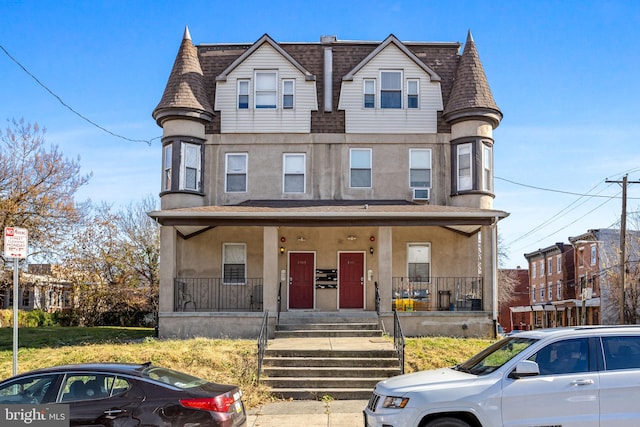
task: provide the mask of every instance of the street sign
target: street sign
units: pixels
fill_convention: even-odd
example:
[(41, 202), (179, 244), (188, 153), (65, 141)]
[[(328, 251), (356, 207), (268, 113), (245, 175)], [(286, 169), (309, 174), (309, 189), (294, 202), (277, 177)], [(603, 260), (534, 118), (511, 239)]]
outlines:
[(24, 228), (12, 227), (5, 227), (4, 232), (4, 258), (27, 258), (28, 238), (28, 230)]

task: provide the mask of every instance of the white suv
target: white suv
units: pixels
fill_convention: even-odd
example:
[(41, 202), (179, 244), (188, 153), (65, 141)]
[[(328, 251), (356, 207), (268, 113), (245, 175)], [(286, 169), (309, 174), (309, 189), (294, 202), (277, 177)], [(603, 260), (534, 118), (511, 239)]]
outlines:
[(481, 427), (496, 426), (593, 427), (597, 426), (628, 427), (640, 427), (640, 326), (593, 326), (537, 330), (519, 333), (502, 339), (460, 365), (452, 367), (397, 376), (378, 383), (364, 412), (365, 427)]

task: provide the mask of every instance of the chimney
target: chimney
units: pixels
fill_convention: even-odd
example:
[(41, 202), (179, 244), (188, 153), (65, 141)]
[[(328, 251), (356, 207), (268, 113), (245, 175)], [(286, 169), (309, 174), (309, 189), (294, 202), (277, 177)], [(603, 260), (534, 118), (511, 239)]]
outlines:
[(321, 36), (321, 44), (325, 45), (324, 50), (324, 112), (332, 112), (332, 106), (333, 102), (332, 100), (333, 66), (332, 43), (335, 43), (337, 39), (335, 35), (333, 36)]

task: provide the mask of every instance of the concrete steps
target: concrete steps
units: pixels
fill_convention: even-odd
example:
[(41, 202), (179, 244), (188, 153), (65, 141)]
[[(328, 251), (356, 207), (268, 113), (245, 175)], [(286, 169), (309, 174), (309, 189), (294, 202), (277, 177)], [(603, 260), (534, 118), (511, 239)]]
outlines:
[(351, 399), (368, 399), (376, 383), (392, 376), (400, 374), (399, 362), (391, 342), (383, 336), (383, 332), (378, 328), (377, 318), (367, 313), (354, 315), (312, 313), (308, 316), (297, 314), (287, 317), (282, 317), (275, 334), (275, 339), (270, 341), (266, 349), (260, 381), (270, 387), (271, 392), (285, 398), (312, 400), (330, 396), (334, 399), (344, 400)]

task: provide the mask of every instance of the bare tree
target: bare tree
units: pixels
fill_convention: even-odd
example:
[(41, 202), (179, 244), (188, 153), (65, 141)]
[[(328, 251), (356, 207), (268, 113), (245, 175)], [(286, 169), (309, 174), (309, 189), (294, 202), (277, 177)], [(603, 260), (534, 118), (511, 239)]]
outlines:
[(498, 281), (497, 285), (498, 297), (498, 307), (508, 306), (515, 298), (515, 294), (516, 288), (519, 282), (517, 273), (515, 270), (502, 268), (505, 262), (508, 258), (508, 248), (503, 242), (502, 236), (498, 236), (498, 273), (497, 277)]
[(9, 124), (4, 132), (0, 131), (0, 229), (10, 226), (22, 227), (29, 230), (30, 253), (35, 255), (55, 248), (79, 220), (82, 215), (82, 207), (76, 204), (74, 197), (79, 188), (87, 183), (92, 174), (81, 175), (79, 161), (65, 158), (56, 145), (47, 147), (45, 143), (45, 129), (36, 124), (25, 123), (23, 119), (18, 120), (8, 120)]

